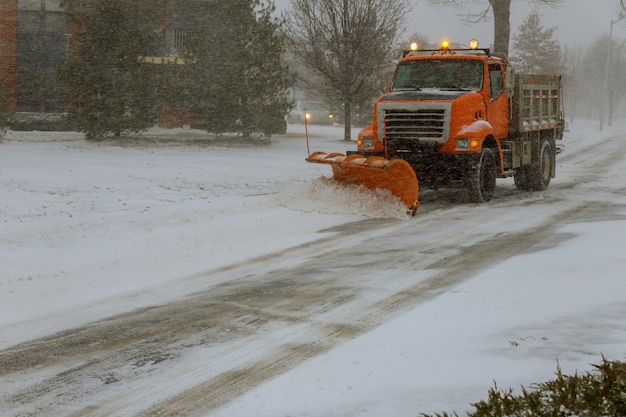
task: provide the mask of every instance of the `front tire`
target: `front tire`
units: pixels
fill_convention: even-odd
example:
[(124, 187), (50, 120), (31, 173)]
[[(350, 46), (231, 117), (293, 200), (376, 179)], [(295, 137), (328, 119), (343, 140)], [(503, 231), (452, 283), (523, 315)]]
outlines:
[(496, 160), (493, 151), (489, 148), (483, 148), (478, 160), (470, 170), (467, 180), (467, 188), (470, 201), (474, 203), (483, 203), (491, 200), (495, 192), (497, 170), (496, 169)]

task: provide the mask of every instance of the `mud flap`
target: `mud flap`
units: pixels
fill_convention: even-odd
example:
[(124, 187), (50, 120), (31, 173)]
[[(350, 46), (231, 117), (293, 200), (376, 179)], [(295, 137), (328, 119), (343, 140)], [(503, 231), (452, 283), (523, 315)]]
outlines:
[(334, 177), (338, 182), (362, 185), (371, 189), (377, 188), (390, 190), (392, 194), (400, 198), (408, 208), (410, 214), (414, 215), (419, 205), (418, 198), (419, 188), (417, 176), (409, 163), (401, 159), (388, 160), (383, 157), (377, 156), (366, 157), (358, 154), (346, 155), (339, 153), (316, 152), (306, 158), (306, 162), (329, 164), (332, 168)]

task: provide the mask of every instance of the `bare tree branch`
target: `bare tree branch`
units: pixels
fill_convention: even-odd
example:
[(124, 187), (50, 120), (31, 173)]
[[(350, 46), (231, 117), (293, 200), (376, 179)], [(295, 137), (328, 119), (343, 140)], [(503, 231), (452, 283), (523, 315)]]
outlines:
[(351, 105), (363, 99), (367, 89), (376, 73), (390, 60), (394, 45), (403, 28), (404, 19), (410, 8), (407, 0), (291, 0), (290, 7), (285, 17), (290, 50), (322, 81), (323, 90), (327, 97), (340, 100), (344, 106), (346, 129), (346, 139), (350, 139)]
[[(484, 0), (470, 0), (466, 1), (456, 0), (428, 0), (433, 5), (454, 7), (462, 11), (464, 14), (463, 20), (467, 23), (474, 24), (483, 21), (488, 21), (493, 15), (494, 23), (494, 51), (508, 55), (510, 39), (510, 10), (511, 0), (488, 0), (486, 5)], [(533, 0), (536, 4), (555, 7), (564, 1), (562, 0)], [(623, 4), (626, 0), (620, 0)]]

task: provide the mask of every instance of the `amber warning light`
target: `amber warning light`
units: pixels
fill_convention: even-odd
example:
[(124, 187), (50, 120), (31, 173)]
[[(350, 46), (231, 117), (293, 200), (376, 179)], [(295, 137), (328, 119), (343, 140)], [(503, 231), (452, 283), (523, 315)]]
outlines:
[[(403, 57), (410, 56), (416, 56), (419, 52), (425, 53), (429, 53), (453, 54), (457, 51), (475, 51), (479, 50), (479, 41), (476, 39), (471, 39), (468, 43), (469, 49), (450, 49), (450, 41), (444, 38), (439, 45), (439, 49), (428, 49), (420, 50), (418, 42), (414, 41), (410, 42), (409, 49), (403, 50)], [(489, 56), (489, 49), (480, 49), (483, 51)]]

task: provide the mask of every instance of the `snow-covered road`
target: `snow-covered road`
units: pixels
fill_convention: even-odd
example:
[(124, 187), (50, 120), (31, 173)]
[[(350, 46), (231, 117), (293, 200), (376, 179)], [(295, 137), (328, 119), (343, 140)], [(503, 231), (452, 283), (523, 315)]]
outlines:
[[(406, 218), (402, 204), (383, 194), (338, 186), (320, 177), (330, 168), (306, 164), (301, 127), (290, 125), (290, 134), (274, 139), (273, 145), (232, 147), (221, 144), (92, 144), (75, 135), (12, 133), (0, 146), (1, 243), (0, 264), (0, 410), (15, 416), (123, 416), (127, 415), (308, 416), (388, 415), (407, 416), (465, 406), (484, 393), (494, 379), (518, 384), (551, 375), (558, 357), (566, 368), (580, 369), (603, 353), (619, 357), (626, 349), (626, 326), (615, 319), (626, 310), (625, 254), (622, 236), (626, 231), (625, 136), (608, 138), (574, 126), (565, 139), (566, 151), (557, 158), (557, 177), (545, 193), (520, 193), (509, 179), (498, 183), (496, 198), (487, 205), (467, 205), (457, 191), (423, 192), (417, 217)], [(312, 128), (311, 148), (343, 152), (348, 146), (338, 138), (342, 128)], [(548, 326), (543, 333), (515, 331), (583, 314), (591, 311), (605, 331), (590, 331), (588, 323), (568, 322), (570, 331)], [(462, 361), (470, 366), (455, 371), (433, 365)], [(566, 342), (577, 334), (585, 341), (568, 349)]]

